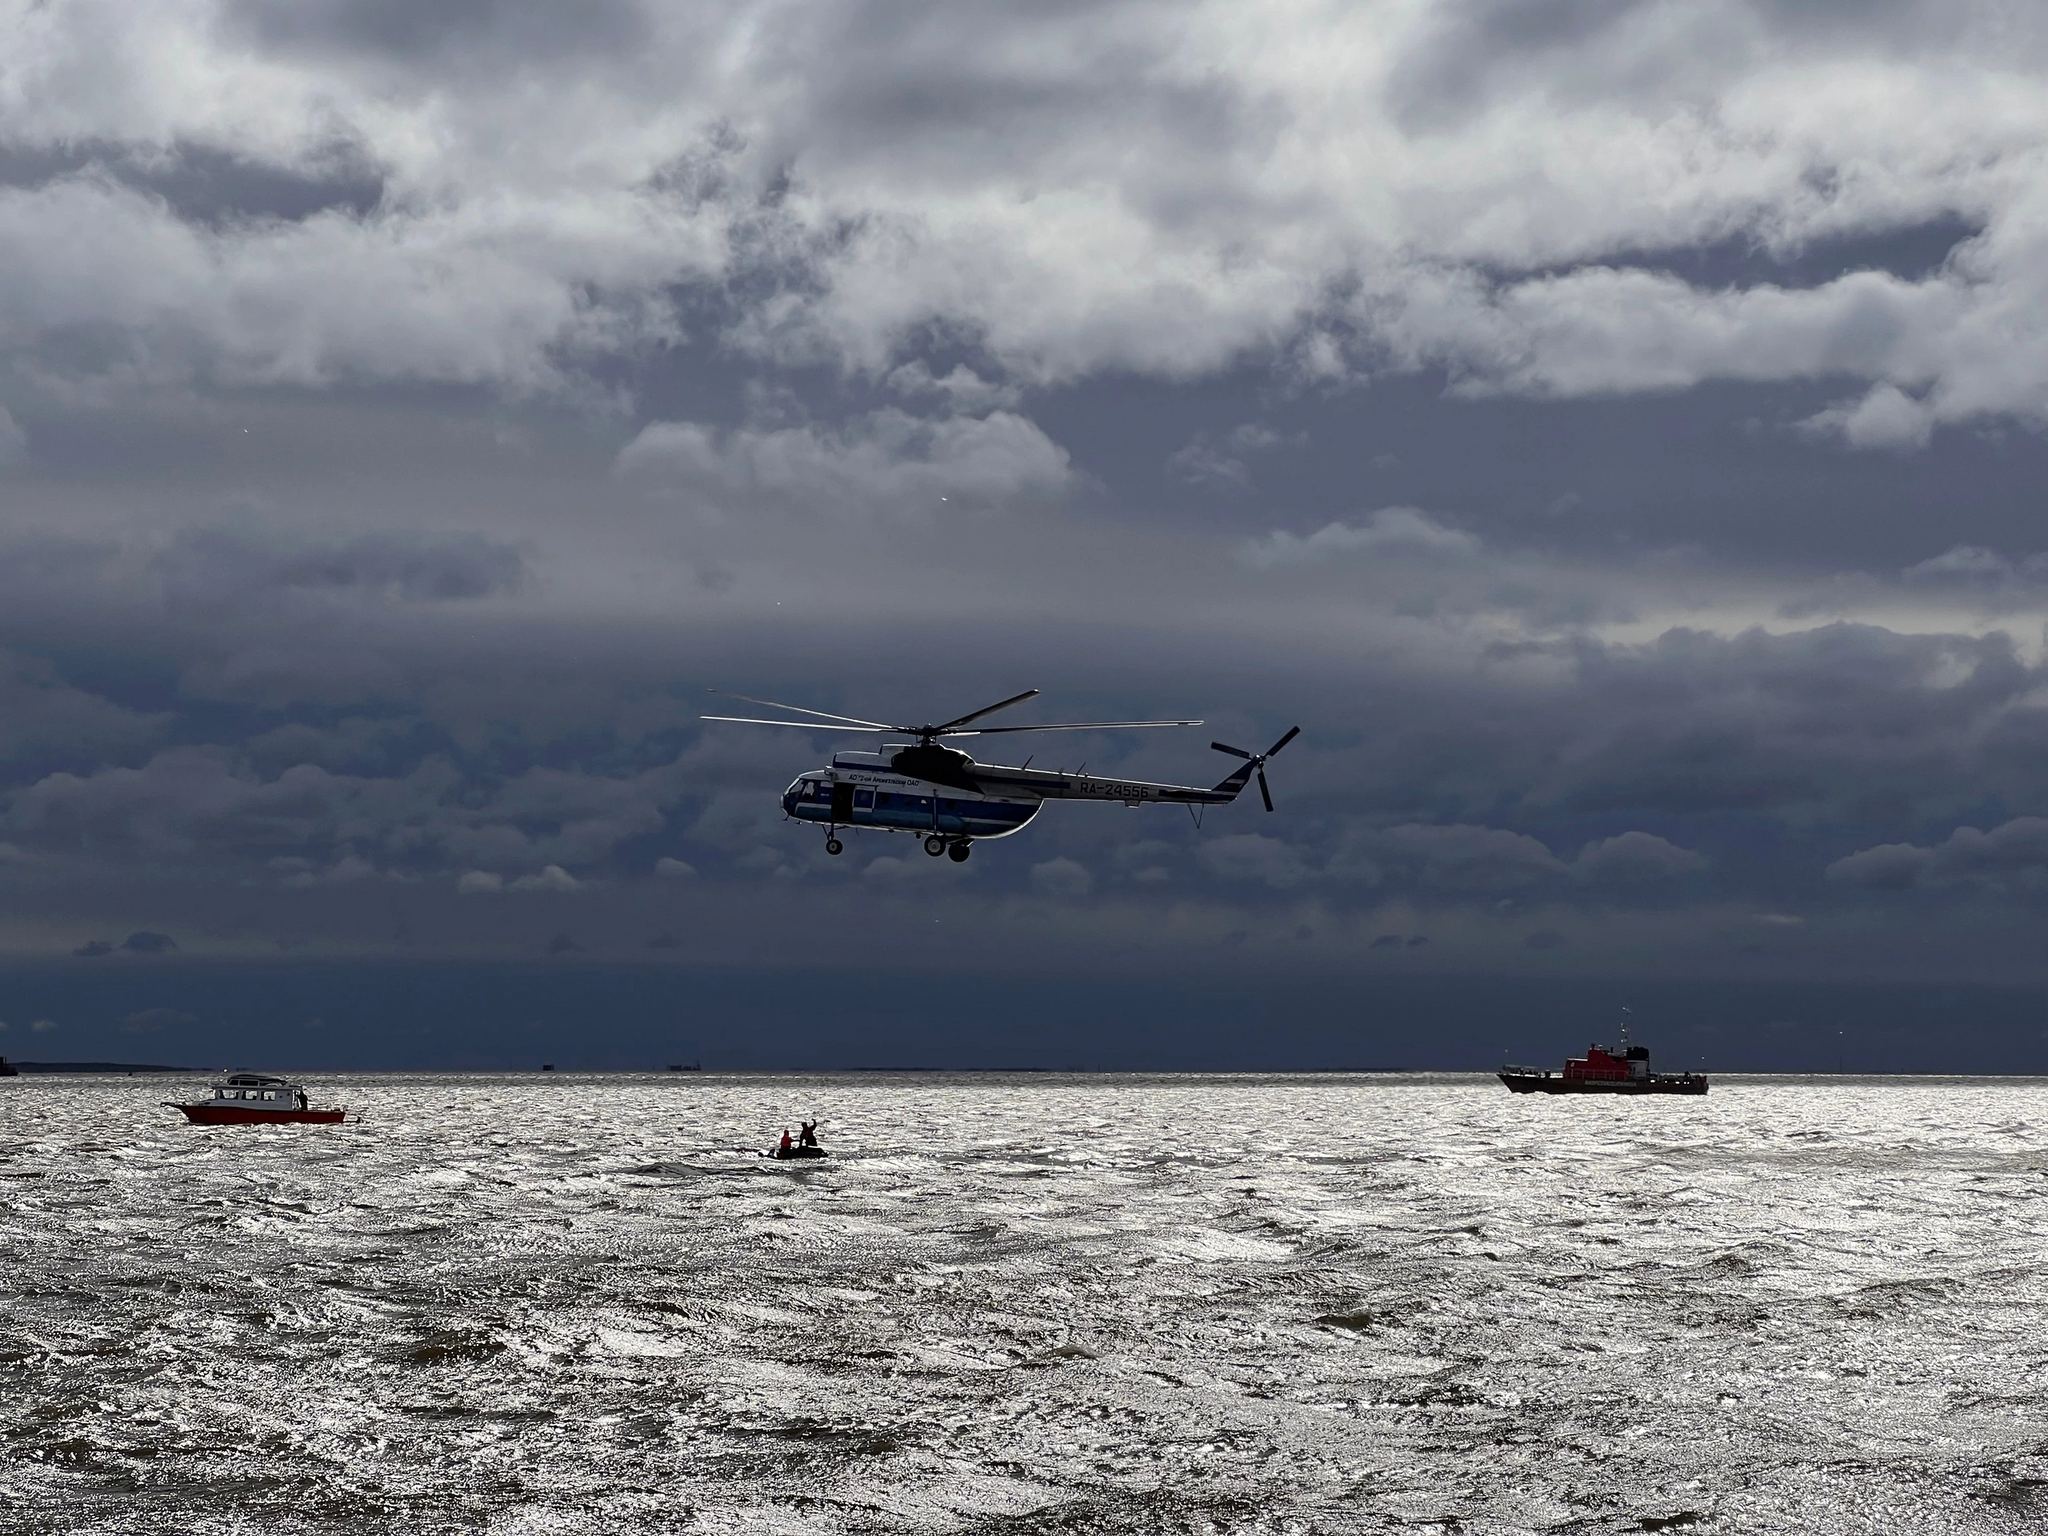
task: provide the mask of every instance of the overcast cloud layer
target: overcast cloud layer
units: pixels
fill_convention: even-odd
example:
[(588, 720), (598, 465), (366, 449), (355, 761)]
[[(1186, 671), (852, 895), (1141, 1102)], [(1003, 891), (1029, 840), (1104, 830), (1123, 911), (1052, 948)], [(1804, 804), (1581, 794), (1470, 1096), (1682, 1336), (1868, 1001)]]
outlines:
[[(1499, 0), (1362, 4), (388, 4), (385, 0), (9, 5), (0, 36), (0, 953), (110, 967), (298, 956), (865, 967), (2041, 981), (2048, 908), (2048, 16), (2013, 4)], [(1040, 740), (1038, 762), (1208, 783), (1228, 768), (1206, 743), (1305, 734), (1274, 767), (1278, 814), (1062, 807), (959, 867), (877, 835), (835, 860), (779, 815), (780, 788), (846, 740), (698, 723), (710, 686), (880, 717), (943, 718), (1034, 685), (1033, 719), (1202, 715), (1203, 731)]]

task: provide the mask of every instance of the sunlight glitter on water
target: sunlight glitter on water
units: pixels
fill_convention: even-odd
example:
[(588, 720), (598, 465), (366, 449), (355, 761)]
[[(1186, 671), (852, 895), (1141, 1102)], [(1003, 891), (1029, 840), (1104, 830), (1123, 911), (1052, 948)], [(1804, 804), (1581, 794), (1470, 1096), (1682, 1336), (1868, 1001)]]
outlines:
[[(362, 1112), (348, 1126), (206, 1130), (178, 1122), (161, 1079), (24, 1077), (0, 1085), (0, 1530), (28, 1532), (652, 1532), (2037, 1531), (2048, 1517), (2048, 1342), (2043, 1336), (2048, 1084), (2030, 1081), (1720, 1079), (1708, 1100), (1525, 1099), (1471, 1077), (562, 1076), (352, 1077), (315, 1085)], [(831, 1160), (791, 1167), (756, 1156), (786, 1122), (817, 1116)]]

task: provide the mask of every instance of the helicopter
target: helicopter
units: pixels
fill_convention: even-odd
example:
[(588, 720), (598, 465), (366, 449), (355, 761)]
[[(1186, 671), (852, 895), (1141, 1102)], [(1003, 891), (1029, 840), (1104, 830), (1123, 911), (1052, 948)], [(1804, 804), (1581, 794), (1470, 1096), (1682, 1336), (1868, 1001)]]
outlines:
[(965, 863), (975, 842), (1013, 835), (1029, 823), (1049, 798), (1117, 802), (1131, 809), (1151, 801), (1186, 805), (1199, 826), (1201, 807), (1234, 802), (1255, 776), (1267, 813), (1274, 809), (1263, 766), (1301, 732), (1293, 726), (1262, 754), (1213, 741), (1212, 748), (1244, 761), (1214, 787), (1170, 785), (1033, 768), (979, 763), (965, 752), (941, 744), (947, 738), (1031, 732), (1200, 726), (1201, 720), (1120, 721), (983, 727), (974, 723), (1039, 695), (1035, 688), (940, 724), (892, 725), (736, 694), (723, 696), (812, 718), (788, 719), (702, 715), (708, 721), (907, 737), (908, 741), (885, 743), (879, 750), (836, 752), (829, 766), (803, 774), (784, 791), (781, 804), (788, 819), (824, 826), (828, 855), (843, 852), (840, 828), (871, 828), (921, 837), (927, 855)]

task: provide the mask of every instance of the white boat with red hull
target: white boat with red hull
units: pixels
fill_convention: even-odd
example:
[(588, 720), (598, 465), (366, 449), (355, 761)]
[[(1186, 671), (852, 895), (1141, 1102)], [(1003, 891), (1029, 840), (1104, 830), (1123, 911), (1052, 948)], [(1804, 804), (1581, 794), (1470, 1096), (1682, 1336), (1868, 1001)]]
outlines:
[(344, 1108), (314, 1108), (303, 1085), (281, 1076), (250, 1072), (233, 1072), (213, 1084), (208, 1097), (190, 1102), (165, 1101), (165, 1106), (180, 1110), (191, 1123), (207, 1125), (342, 1124), (347, 1113)]
[(1708, 1078), (1697, 1072), (1661, 1073), (1651, 1072), (1649, 1048), (1630, 1042), (1628, 1012), (1624, 1008), (1620, 1049), (1598, 1044), (1590, 1045), (1584, 1058), (1568, 1058), (1561, 1073), (1524, 1066), (1504, 1066), (1497, 1076), (1514, 1093), (1680, 1094), (1703, 1095), (1709, 1091)]

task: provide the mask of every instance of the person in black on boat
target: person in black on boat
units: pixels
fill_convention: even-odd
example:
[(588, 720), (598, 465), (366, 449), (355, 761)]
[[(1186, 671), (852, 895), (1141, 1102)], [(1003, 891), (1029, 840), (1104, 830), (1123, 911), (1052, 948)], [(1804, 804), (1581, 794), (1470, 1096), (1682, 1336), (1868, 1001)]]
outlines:
[(816, 1128), (816, 1122), (800, 1122), (800, 1130), (799, 1145), (814, 1148), (818, 1145), (815, 1132)]
[(296, 1107), (301, 1111), (306, 1111), (309, 1107), (309, 1098), (303, 1088), (295, 1091)]

